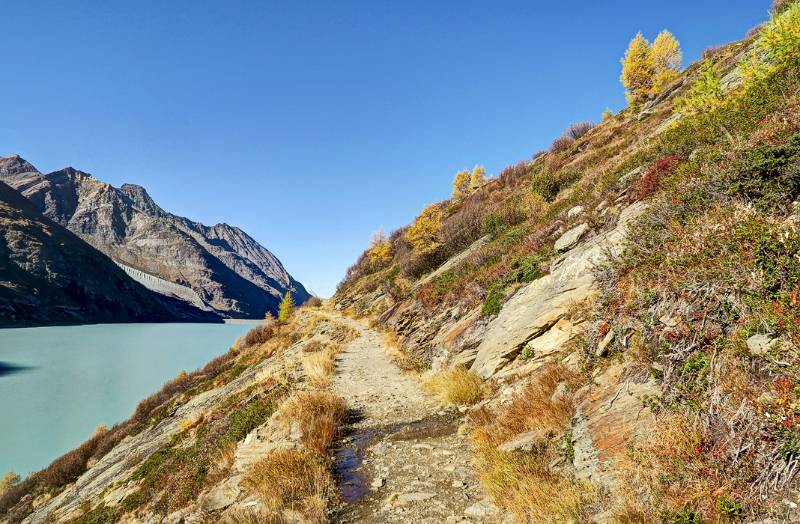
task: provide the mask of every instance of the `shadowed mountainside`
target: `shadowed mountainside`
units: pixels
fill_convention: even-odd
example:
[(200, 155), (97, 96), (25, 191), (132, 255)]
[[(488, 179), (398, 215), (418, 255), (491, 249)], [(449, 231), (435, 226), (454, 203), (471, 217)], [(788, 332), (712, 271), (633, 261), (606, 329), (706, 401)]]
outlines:
[(40, 173), (34, 166), (17, 155), (0, 159), (0, 179), (18, 190), (34, 204), (41, 213), (70, 230), (117, 262), (167, 281), (191, 288), (200, 298), (206, 307), (224, 316), (251, 318), (262, 318), (266, 310), (275, 313), (284, 292), (291, 291), (297, 303), (305, 302), (310, 296), (303, 286), (292, 278), (275, 256), (240, 229), (226, 224), (218, 224), (210, 227), (164, 211), (156, 204), (143, 187), (129, 183), (116, 188), (72, 167), (46, 174)]
[(41, 214), (32, 203), (6, 184), (0, 182), (0, 327), (86, 323), (159, 321), (218, 321), (217, 316), (155, 294), (128, 277), (114, 262), (72, 233)]

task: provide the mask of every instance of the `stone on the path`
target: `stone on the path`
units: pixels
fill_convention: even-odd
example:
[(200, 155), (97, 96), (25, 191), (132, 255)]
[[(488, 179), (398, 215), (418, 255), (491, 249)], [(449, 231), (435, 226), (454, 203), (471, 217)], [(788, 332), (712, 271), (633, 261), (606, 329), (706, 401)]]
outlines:
[(385, 479), (381, 477), (377, 477), (372, 481), (371, 486), (373, 489), (377, 489), (382, 488), (385, 484)]
[(465, 509), (464, 514), (467, 516), (475, 518), (483, 518), (495, 515), (500, 511), (489, 499), (483, 499)]
[(400, 494), (395, 500), (397, 504), (406, 504), (414, 502), (418, 502), (428, 500), (436, 496), (436, 493), (424, 492), (412, 492)]
[(554, 247), (556, 251), (561, 252), (567, 251), (576, 245), (587, 231), (589, 230), (589, 226), (587, 223), (583, 223), (567, 231), (555, 242)]

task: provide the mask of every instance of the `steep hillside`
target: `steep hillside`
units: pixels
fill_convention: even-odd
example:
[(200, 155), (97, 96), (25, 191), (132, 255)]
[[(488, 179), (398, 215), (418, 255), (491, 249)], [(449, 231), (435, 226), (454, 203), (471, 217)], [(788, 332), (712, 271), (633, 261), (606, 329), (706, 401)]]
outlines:
[(131, 419), (104, 431), (28, 479), (12, 482), (0, 500), (0, 512), (10, 522), (184, 522), (541, 523), (776, 523), (800, 521), (800, 347), (800, 2), (780, 1), (771, 20), (739, 42), (706, 52), (701, 60), (654, 89), (631, 98), (632, 106), (597, 125), (575, 124), (552, 147), (486, 181), (480, 169), (457, 174), (453, 198), (425, 208), (411, 225), (375, 241), (352, 267), (333, 298), (323, 308), (304, 306), (286, 321), (260, 325), (205, 369), (179, 376), (138, 406)]
[[(31, 200), (44, 215), (69, 229), (120, 264), (184, 287), (196, 295), (195, 305), (232, 317), (262, 318), (266, 310), (275, 313), (281, 297), (290, 290), (300, 304), (310, 296), (302, 286), (292, 278), (274, 255), (238, 228), (223, 223), (210, 227), (166, 212), (155, 203), (144, 188), (129, 183), (116, 188), (83, 172), (70, 168), (43, 175), (19, 155), (0, 159), (0, 178)], [(175, 298), (186, 299), (186, 293), (173, 294)], [(140, 282), (149, 286), (149, 279), (143, 278)], [(164, 289), (155, 285), (154, 290), (164, 293)]]
[(575, 124), (546, 151), (504, 170), (498, 177), (483, 182), (481, 170), (457, 176), (452, 199), (428, 206), (411, 225), (375, 242), (349, 271), (333, 300), (338, 309), (373, 318), (399, 341), (398, 363), (410, 369), (427, 369), (427, 384), (447, 403), (475, 403), (470, 416), (472, 456), (492, 502), (526, 522), (731, 522), (770, 517), (781, 523), (800, 519), (796, 472), (800, 458), (799, 363), (800, 230), (800, 4), (776, 2), (777, 15), (742, 41), (711, 50), (656, 94), (597, 125)]
[(84, 323), (199, 320), (205, 322), (219, 319), (214, 315), (162, 299), (130, 278), (107, 257), (64, 228), (40, 214), (33, 204), (9, 186), (0, 181), (0, 327), (17, 327), (37, 325)]

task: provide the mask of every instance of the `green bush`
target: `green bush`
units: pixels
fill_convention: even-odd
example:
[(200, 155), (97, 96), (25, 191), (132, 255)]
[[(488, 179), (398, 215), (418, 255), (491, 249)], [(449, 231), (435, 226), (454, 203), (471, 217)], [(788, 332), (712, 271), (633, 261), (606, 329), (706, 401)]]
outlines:
[(104, 524), (116, 522), (118, 519), (117, 508), (107, 507), (103, 504), (90, 511), (74, 521), (74, 524)]
[(496, 282), (491, 285), (488, 290), (481, 311), (483, 316), (492, 316), (497, 315), (501, 311), (505, 294), (505, 284), (501, 282)]
[(744, 516), (744, 512), (741, 503), (736, 500), (728, 498), (723, 496), (718, 499), (717, 504), (717, 508), (720, 513), (731, 520), (739, 520)]
[(532, 181), (532, 190), (548, 202), (552, 202), (562, 190), (570, 186), (580, 178), (582, 174), (572, 171), (558, 171), (554, 173), (544, 169), (533, 174)]
[(800, 196), (800, 133), (796, 133), (784, 144), (759, 146), (748, 152), (736, 170), (726, 178), (730, 194), (743, 197), (753, 202), (760, 210), (768, 212), (775, 211), (784, 212), (791, 203)]
[(271, 401), (257, 400), (253, 400), (242, 409), (231, 414), (230, 419), (230, 425), (228, 429), (220, 439), (220, 445), (237, 442), (245, 438), (248, 433), (265, 422), (271, 416), (274, 411), (274, 407)]

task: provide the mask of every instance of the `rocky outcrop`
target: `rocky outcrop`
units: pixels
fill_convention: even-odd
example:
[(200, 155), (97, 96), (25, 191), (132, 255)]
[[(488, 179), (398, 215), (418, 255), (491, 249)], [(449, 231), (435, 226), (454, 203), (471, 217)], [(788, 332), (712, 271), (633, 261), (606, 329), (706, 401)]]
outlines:
[[(107, 257), (66, 229), (42, 215), (31, 202), (6, 184), (0, 182), (0, 327), (15, 327), (39, 325), (116, 322), (200, 320), (211, 320), (219, 317), (188, 308), (179, 308), (149, 291), (129, 277)], [(12, 159), (17, 166), (27, 167), (17, 157)]]
[(262, 318), (266, 310), (274, 313), (285, 291), (291, 291), (298, 304), (310, 297), (302, 285), (293, 279), (275, 256), (240, 229), (226, 224), (207, 226), (167, 212), (158, 206), (143, 187), (129, 183), (116, 188), (85, 173), (70, 167), (44, 175), (19, 156), (0, 158), (0, 179), (15, 188), (31, 201), (41, 213), (70, 230), (120, 264), (158, 278), (193, 290), (204, 306), (225, 316), (255, 318)]
[[(616, 227), (606, 232), (599, 234), (573, 249), (554, 262), (550, 273), (520, 289), (503, 307), (500, 313), (489, 325), (482, 341), (473, 351), (463, 353), (457, 357), (456, 363), (471, 364), (471, 369), (484, 378), (489, 378), (516, 357), (526, 345), (540, 346), (548, 348), (556, 347), (548, 339), (566, 340), (573, 329), (566, 324), (570, 307), (588, 298), (594, 290), (596, 268), (610, 256), (620, 252), (629, 224), (645, 210), (643, 204), (637, 202), (621, 212)], [(555, 327), (559, 333), (549, 333)]]

